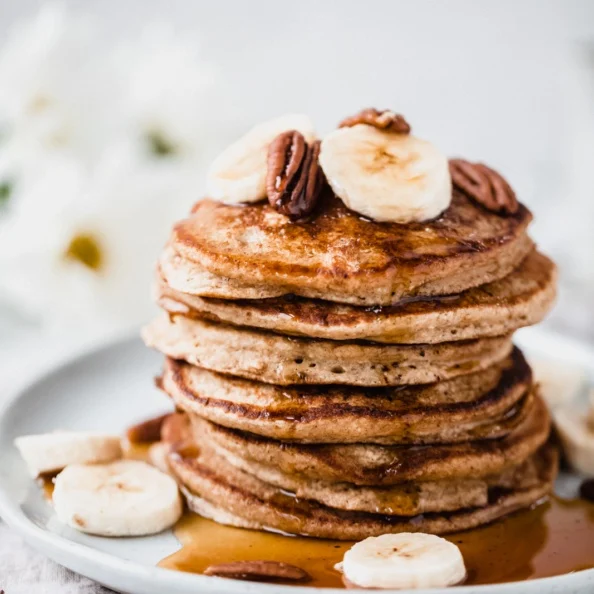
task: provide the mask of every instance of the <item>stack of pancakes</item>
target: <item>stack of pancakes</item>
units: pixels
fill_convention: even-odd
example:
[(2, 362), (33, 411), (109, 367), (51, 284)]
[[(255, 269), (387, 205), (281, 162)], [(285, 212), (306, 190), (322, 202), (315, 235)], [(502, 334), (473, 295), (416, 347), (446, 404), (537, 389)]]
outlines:
[(189, 420), (196, 448), (172, 452), (168, 462), (194, 511), (225, 524), (336, 539), (359, 539), (388, 532), (421, 531), (440, 534), (474, 527), (536, 502), (549, 492), (556, 473), (556, 453), (548, 443), (551, 422), (522, 352), (511, 344), (514, 330), (540, 321), (550, 306), (555, 294), (555, 269), (550, 260), (537, 252), (526, 231), (532, 216), (524, 206), (507, 215), (490, 212), (455, 190), (450, 208), (435, 221), (402, 225), (367, 221), (328, 195), (318, 213), (308, 222), (294, 223), (264, 202), (237, 207), (206, 200), (197, 203), (189, 217), (176, 225), (158, 265), (157, 300), (166, 313), (143, 330), (146, 343), (167, 355), (160, 385)]

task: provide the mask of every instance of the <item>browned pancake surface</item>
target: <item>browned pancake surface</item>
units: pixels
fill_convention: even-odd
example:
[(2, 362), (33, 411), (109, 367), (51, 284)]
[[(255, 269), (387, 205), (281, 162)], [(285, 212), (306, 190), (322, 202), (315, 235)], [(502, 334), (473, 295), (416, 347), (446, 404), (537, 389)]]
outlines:
[[(475, 527), (517, 510), (531, 505), (550, 492), (557, 468), (557, 456), (554, 448), (544, 448), (539, 457), (539, 480), (535, 486), (524, 489), (504, 489), (497, 487), (490, 491), (487, 505), (440, 513), (430, 513), (409, 517), (340, 510), (306, 499), (298, 499), (246, 473), (226, 473), (224, 468), (214, 468), (197, 458), (190, 459), (174, 455), (170, 457), (170, 464), (175, 475), (185, 487), (190, 508), (203, 514), (210, 512), (211, 516), (218, 520), (238, 524), (295, 534), (335, 539), (358, 540), (371, 536), (392, 532), (417, 531), (440, 534), (463, 530)], [(223, 510), (224, 516), (216, 516), (217, 508)], [(203, 500), (208, 504), (206, 509), (202, 504)]]
[(451, 294), (504, 277), (529, 253), (533, 245), (525, 233), (532, 216), (523, 205), (513, 216), (500, 216), (484, 209), (460, 194), (455, 193), (451, 205), (437, 220), (405, 225), (372, 222), (345, 208), (339, 200), (328, 198), (320, 212), (310, 221), (295, 224), (265, 203), (240, 206), (231, 206), (205, 199), (196, 204), (190, 217), (175, 226), (171, 240), (172, 248), (185, 258), (197, 263), (211, 273), (250, 285), (280, 286), (288, 293), (358, 304), (391, 304), (406, 296), (419, 295)]
[(428, 345), (389, 345), (359, 342), (335, 341), (288, 337), (279, 334), (177, 315), (162, 315), (142, 330), (145, 343), (169, 356), (209, 370), (278, 385), (303, 384), (332, 384), (366, 386), (384, 386), (426, 383), (467, 374), (490, 366), (508, 355), (512, 347), (510, 335), (506, 336)]
[(309, 479), (336, 482), (348, 482), (360, 485), (392, 485), (413, 480), (435, 480), (486, 476), (498, 473), (525, 460), (547, 441), (550, 430), (550, 417), (546, 406), (540, 397), (535, 396), (534, 405), (523, 422), (504, 438), (461, 443), (424, 446), (387, 446), (367, 444), (328, 444), (320, 445), (287, 443), (219, 426), (195, 416), (191, 419), (197, 444), (205, 442), (209, 448), (221, 452), (227, 452), (292, 475), (299, 475)]
[(381, 307), (359, 307), (325, 301), (286, 296), (277, 298), (232, 300), (203, 298), (170, 289), (163, 278), (158, 281), (157, 294), (159, 306), (172, 313), (182, 313), (188, 317), (199, 316), (240, 326), (250, 326), (289, 334), (336, 340), (370, 340), (389, 343), (432, 343), (503, 335), (541, 320), (551, 307), (556, 293), (556, 268), (549, 258), (534, 251), (516, 269), (503, 279), (453, 295), (408, 299), (396, 305)]
[(446, 443), (503, 437), (519, 425), (530, 410), (533, 401), (525, 396), (531, 385), (531, 371), (521, 352), (516, 348), (510, 356), (485, 370), (437, 383), (405, 387), (364, 389), (339, 386), (298, 386), (280, 387), (214, 373), (179, 361), (167, 359), (162, 380), (162, 387), (172, 398), (178, 408), (224, 426), (282, 440), (316, 443), (356, 443), (407, 444)]

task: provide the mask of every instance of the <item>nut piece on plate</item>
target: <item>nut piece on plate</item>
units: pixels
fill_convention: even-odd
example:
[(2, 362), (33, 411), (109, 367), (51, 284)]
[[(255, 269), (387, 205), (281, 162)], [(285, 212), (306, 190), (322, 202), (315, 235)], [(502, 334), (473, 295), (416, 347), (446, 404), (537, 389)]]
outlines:
[(130, 443), (137, 444), (154, 442), (159, 440), (161, 436), (161, 428), (165, 420), (169, 417), (171, 413), (167, 413), (159, 416), (151, 418), (136, 424), (128, 428), (126, 432), (126, 436)]
[(449, 206), (452, 196), (452, 187), (447, 157), (430, 143), (407, 134), (396, 134), (365, 123), (334, 130), (321, 141), (320, 164), (328, 182), (337, 196), (352, 210), (377, 221), (401, 223), (419, 222), (437, 217)]
[(590, 406), (587, 412), (580, 410), (577, 403), (571, 402), (559, 406), (553, 409), (553, 417), (554, 425), (559, 436), (565, 457), (571, 467), (578, 472), (588, 477), (594, 477), (594, 391), (590, 395)]
[(253, 581), (283, 581), (306, 582), (311, 580), (311, 576), (304, 570), (296, 566), (282, 562), (262, 560), (244, 561), (225, 563), (210, 566), (203, 572), (206, 575)]
[(344, 555), (343, 562), (336, 567), (350, 583), (360, 587), (378, 589), (406, 589), (446, 587), (462, 583), (466, 577), (466, 571), (462, 554), (457, 546), (443, 538), (434, 535), (422, 533), (384, 534), (378, 537), (370, 537), (356, 544)]
[(123, 460), (110, 463), (90, 465), (78, 464), (70, 465), (56, 477), (53, 495), (53, 502), (57, 516), (64, 523), (80, 531), (101, 536), (138, 536), (158, 533), (172, 526), (182, 515), (182, 503), (177, 484), (174, 479), (144, 462), (128, 460)]
[(95, 463), (108, 462), (122, 457), (121, 441), (119, 436), (107, 435), (89, 432), (56, 431), (52, 433), (23, 436), (15, 439), (15, 444), (26, 463), (30, 473), (35, 478), (42, 475), (56, 474), (70, 464), (81, 463)]
[(320, 140), (308, 145), (303, 135), (297, 131), (293, 130), (281, 134), (270, 144), (267, 163), (268, 167), (266, 182), (269, 203), (280, 212), (295, 220), (302, 219), (312, 212), (316, 206), (324, 183), (324, 177), (318, 162), (320, 147)]
[(174, 446), (193, 441), (192, 431), (190, 421), (188, 415), (184, 413), (177, 412), (169, 415), (163, 424), (161, 431), (161, 441), (167, 444)]
[(494, 170), (481, 163), (473, 163), (460, 159), (451, 159), (450, 164), (450, 171), (454, 187), (461, 191), (476, 202), (488, 210), (501, 214), (509, 215), (518, 211), (519, 205), (514, 191), (503, 177)]
[(301, 133), (309, 144), (316, 138), (312, 122), (306, 115), (293, 114), (280, 117), (255, 126), (246, 134), (230, 146), (213, 161), (207, 176), (207, 190), (210, 198), (230, 204), (235, 204), (256, 202), (267, 197), (266, 185), (268, 146), (279, 134), (291, 130), (295, 130)]
[(392, 111), (388, 110), (378, 110), (374, 108), (367, 108), (354, 115), (346, 118), (339, 123), (339, 128), (346, 127), (350, 127), (359, 124), (365, 124), (394, 133), (405, 134), (409, 134), (411, 130), (410, 126), (403, 116)]

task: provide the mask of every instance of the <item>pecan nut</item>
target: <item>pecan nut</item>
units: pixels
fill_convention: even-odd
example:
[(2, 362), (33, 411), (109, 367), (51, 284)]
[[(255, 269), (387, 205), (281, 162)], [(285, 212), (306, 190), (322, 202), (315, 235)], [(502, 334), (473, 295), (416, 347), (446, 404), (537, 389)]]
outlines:
[(169, 413), (149, 419), (129, 427), (126, 432), (126, 436), (130, 443), (137, 444), (154, 442), (159, 440), (161, 436), (161, 429), (165, 420), (169, 417), (171, 413)]
[(193, 438), (191, 426), (188, 414), (176, 412), (167, 416), (162, 425), (160, 435), (161, 441), (171, 445), (175, 445), (193, 441)]
[(282, 581), (305, 582), (311, 580), (311, 576), (304, 570), (296, 566), (281, 562), (261, 560), (255, 561), (242, 561), (218, 564), (207, 567), (203, 574), (207, 575), (253, 581)]
[(488, 210), (500, 214), (515, 214), (520, 207), (514, 191), (504, 178), (496, 171), (481, 163), (472, 163), (462, 159), (453, 159), (448, 162), (454, 187)]
[(317, 141), (308, 146), (303, 135), (296, 131), (288, 131), (277, 136), (270, 146), (268, 152), (266, 185), (268, 198), (271, 205), (279, 211), (294, 220), (302, 219), (311, 213), (316, 206), (324, 184), (324, 176), (318, 162), (321, 142)]
[(389, 110), (378, 110), (374, 108), (367, 108), (352, 116), (346, 118), (339, 123), (339, 128), (354, 126), (358, 124), (364, 124), (372, 126), (385, 131), (401, 134), (409, 134), (411, 130), (410, 126), (403, 116), (395, 113)]

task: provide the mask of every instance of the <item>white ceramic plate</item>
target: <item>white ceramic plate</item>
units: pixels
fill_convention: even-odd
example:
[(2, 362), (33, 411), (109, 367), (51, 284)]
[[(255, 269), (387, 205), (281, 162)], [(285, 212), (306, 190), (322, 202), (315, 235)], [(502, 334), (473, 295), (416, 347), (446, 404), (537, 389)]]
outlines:
[[(162, 394), (152, 385), (152, 379), (161, 367), (161, 357), (145, 348), (138, 339), (130, 339), (81, 356), (40, 378), (12, 398), (0, 416), (0, 516), (32, 546), (57, 562), (114, 590), (129, 594), (192, 594), (203, 592), (238, 594), (311, 594), (312, 588), (254, 583), (206, 577), (158, 568), (155, 563), (180, 548), (171, 532), (156, 536), (141, 538), (111, 539), (88, 536), (65, 527), (57, 521), (39, 489), (28, 476), (24, 465), (13, 445), (16, 436), (61, 428), (66, 429), (120, 431), (136, 420), (164, 410), (167, 405)], [(566, 594), (594, 591), (594, 570), (587, 570), (564, 576), (492, 586), (471, 586), (430, 591), (446, 594)], [(586, 347), (561, 337), (531, 330), (518, 333), (518, 342), (530, 355), (583, 365), (594, 378), (594, 352)], [(326, 589), (328, 594), (345, 591)]]

